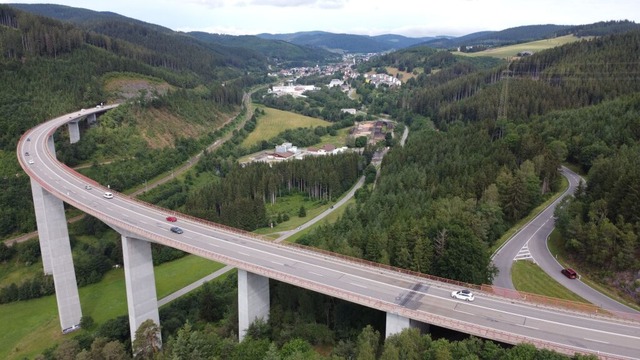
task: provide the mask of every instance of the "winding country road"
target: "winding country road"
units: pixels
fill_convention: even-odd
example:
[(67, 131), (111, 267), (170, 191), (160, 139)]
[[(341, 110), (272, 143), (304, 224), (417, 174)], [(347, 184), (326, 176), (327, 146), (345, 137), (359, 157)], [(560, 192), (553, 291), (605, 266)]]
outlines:
[(521, 229), (495, 253), (492, 259), (499, 272), (492, 284), (502, 288), (515, 289), (511, 279), (511, 268), (516, 256), (528, 257), (527, 255), (545, 271), (548, 275), (571, 291), (575, 293), (591, 303), (610, 311), (629, 312), (640, 313), (633, 309), (610, 298), (587, 285), (578, 279), (569, 279), (560, 272), (563, 267), (553, 256), (547, 246), (547, 240), (554, 228), (554, 212), (556, 207), (563, 198), (573, 194), (580, 181), (584, 181), (579, 175), (564, 166), (561, 171), (570, 183), (568, 189), (555, 201)]

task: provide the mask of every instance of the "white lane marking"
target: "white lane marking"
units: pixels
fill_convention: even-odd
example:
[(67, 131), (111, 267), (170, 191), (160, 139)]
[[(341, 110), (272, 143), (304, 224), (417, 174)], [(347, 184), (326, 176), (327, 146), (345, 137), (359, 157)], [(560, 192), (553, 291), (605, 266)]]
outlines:
[(539, 330), (539, 328), (526, 325), (516, 324), (515, 325), (523, 327), (530, 329), (537, 330)]
[(454, 306), (454, 311), (455, 311), (459, 313), (467, 314), (468, 315), (475, 316), (476, 314), (470, 312), (464, 311), (457, 309), (457, 304), (455, 308)]
[(325, 276), (323, 275), (322, 274), (310, 271), (309, 273), (320, 277), (321, 277)]
[(610, 342), (608, 342), (600, 340), (592, 339), (588, 338), (584, 338), (584, 340), (600, 343), (605, 344), (610, 344)]
[(280, 266), (285, 266), (285, 264), (281, 262), (277, 262), (272, 260), (270, 262)]
[(367, 289), (368, 287), (364, 285), (356, 283), (350, 282), (349, 284), (363, 288)]

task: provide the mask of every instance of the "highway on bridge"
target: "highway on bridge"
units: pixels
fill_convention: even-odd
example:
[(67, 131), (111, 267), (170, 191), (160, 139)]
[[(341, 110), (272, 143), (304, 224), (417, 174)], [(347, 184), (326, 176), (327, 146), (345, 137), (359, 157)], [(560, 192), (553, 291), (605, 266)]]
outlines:
[[(566, 353), (582, 352), (598, 354), (603, 358), (620, 359), (640, 357), (640, 322), (574, 312), (499, 297), (489, 293), (477, 292), (476, 301), (469, 303), (451, 299), (450, 294), (457, 286), (413, 274), (294, 246), (279, 244), (259, 238), (255, 235), (179, 214), (177, 223), (184, 231), (183, 235), (172, 233), (165, 217), (173, 212), (144, 203), (96, 183), (57, 161), (51, 151), (50, 138), (58, 128), (73, 120), (109, 109), (105, 107), (67, 114), (44, 123), (30, 130), (22, 136), (17, 148), (17, 154), (20, 164), (31, 178), (46, 190), (67, 203), (105, 222), (126, 236), (153, 241), (257, 274), (394, 314), (486, 338), (514, 344), (524, 342)], [(106, 191), (112, 191), (114, 196), (111, 200), (102, 197)]]

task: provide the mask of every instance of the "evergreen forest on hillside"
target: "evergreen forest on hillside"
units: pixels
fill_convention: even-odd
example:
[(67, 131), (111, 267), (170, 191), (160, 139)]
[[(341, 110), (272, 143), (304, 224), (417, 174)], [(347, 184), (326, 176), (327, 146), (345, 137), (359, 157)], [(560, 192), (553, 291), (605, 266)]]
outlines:
[[(0, 4), (0, 168), (0, 239), (36, 230), (29, 181), (16, 160), (16, 145), (23, 132), (50, 117), (103, 103), (123, 103), (101, 117), (98, 125), (82, 127), (82, 140), (70, 146), (65, 130), (55, 133), (57, 157), (70, 166), (85, 165), (81, 173), (120, 192), (143, 186), (147, 181), (182, 165), (186, 160), (228, 135), (228, 140), (214, 151), (205, 151), (192, 176), (174, 180), (141, 196), (145, 201), (227, 225), (251, 231), (284, 220), (280, 213), (277, 220), (264, 209), (292, 194), (328, 206), (365, 174), (368, 180), (338, 221), (318, 226), (297, 241), (302, 244), (384, 264), (474, 284), (490, 284), (496, 273), (490, 259), (491, 249), (505, 232), (561, 188), (560, 166), (568, 163), (580, 169), (587, 179), (575, 196), (563, 202), (556, 213), (561, 245), (574, 266), (636, 304), (640, 304), (640, 74), (640, 30), (622, 31), (629, 24), (601, 23), (583, 29), (597, 33), (610, 26), (615, 34), (586, 39), (508, 62), (496, 59), (459, 57), (448, 52), (419, 46), (384, 54), (353, 67), (364, 73), (394, 68), (412, 75), (400, 88), (373, 85), (361, 77), (347, 80), (354, 90), (352, 98), (337, 89), (323, 89), (304, 98), (272, 97), (265, 90), (276, 80), (265, 73), (269, 66), (278, 66), (261, 42), (251, 38), (246, 48), (237, 47), (237, 39), (181, 34), (150, 24), (109, 16), (81, 21), (71, 14), (65, 23)], [(152, 350), (138, 354), (143, 358), (316, 359), (512, 359), (588, 359), (579, 355), (567, 357), (527, 345), (509, 346), (459, 335), (437, 330), (427, 336), (411, 330), (382, 340), (384, 321), (376, 311), (272, 281), (270, 321), (253, 324), (245, 341), (238, 343), (236, 277), (232, 274), (162, 308), (160, 329), (148, 323), (142, 331), (163, 333), (164, 351), (142, 341), (131, 344), (127, 316), (96, 324), (84, 317), (84, 330), (52, 345), (40, 356), (47, 359), (131, 358), (131, 348)], [(397, 121), (410, 130), (405, 146), (390, 138), (352, 153), (274, 164), (238, 165), (237, 158), (290, 140), (310, 145), (360, 121), (382, 117)], [(98, 220), (89, 217), (71, 226), (74, 260), (79, 286), (94, 283), (123, 259), (118, 237)], [(32, 241), (10, 247), (0, 244), (0, 302), (7, 303), (50, 295), (53, 291), (51, 277), (39, 275), (39, 247)], [(242, 124), (249, 92), (261, 105), (321, 118), (332, 123), (325, 127), (290, 129), (247, 150), (239, 146), (261, 117), (258, 110)], [(324, 52), (278, 46), (278, 56), (289, 52), (288, 63), (312, 61)], [(180, 251), (153, 245), (155, 265), (184, 256)], [(377, 174), (370, 162), (374, 151), (390, 145)], [(359, 108), (357, 117), (341, 112), (340, 108)]]

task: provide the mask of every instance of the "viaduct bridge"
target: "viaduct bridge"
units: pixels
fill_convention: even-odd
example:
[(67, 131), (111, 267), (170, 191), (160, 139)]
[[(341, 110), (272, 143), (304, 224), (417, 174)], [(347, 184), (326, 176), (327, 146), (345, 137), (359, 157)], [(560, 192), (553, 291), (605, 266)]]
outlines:
[(82, 315), (63, 205), (64, 202), (101, 220), (120, 233), (122, 240), (128, 309), (132, 338), (141, 323), (150, 318), (159, 325), (159, 317), (151, 253), (151, 242), (168, 246), (238, 268), (238, 299), (240, 340), (244, 337), (247, 327), (257, 318), (267, 319), (269, 311), (269, 278), (281, 281), (386, 312), (386, 336), (408, 327), (421, 324), (431, 324), (510, 344), (527, 343), (568, 354), (580, 353), (595, 354), (604, 359), (621, 359), (640, 358), (640, 320), (615, 316), (596, 308), (570, 309), (531, 301), (527, 296), (505, 297), (490, 286), (479, 287), (475, 302), (469, 303), (451, 299), (451, 291), (467, 285), (306, 248), (267, 241), (252, 234), (180, 214), (178, 219), (184, 234), (174, 234), (165, 219), (170, 212), (119, 193), (109, 200), (103, 196), (109, 189), (82, 175), (56, 160), (53, 136), (57, 129), (67, 125), (71, 143), (80, 140), (78, 121), (95, 121), (96, 116), (118, 105), (110, 105), (66, 114), (43, 123), (27, 131), (20, 139), (17, 148), (18, 161), (30, 177), (45, 274), (53, 274), (61, 328), (65, 332), (78, 328)]

